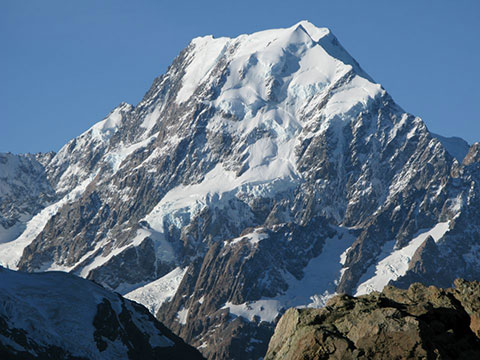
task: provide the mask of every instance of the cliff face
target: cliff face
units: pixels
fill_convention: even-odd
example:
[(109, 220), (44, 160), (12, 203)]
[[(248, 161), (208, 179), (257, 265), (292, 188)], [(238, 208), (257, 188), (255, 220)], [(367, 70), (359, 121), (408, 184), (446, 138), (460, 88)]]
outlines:
[(409, 359), (480, 359), (480, 283), (455, 280), (455, 288), (441, 289), (433, 286), (427, 287), (418, 283), (412, 284), (408, 290), (402, 290), (389, 285), (381, 293), (375, 292), (365, 296), (355, 297), (340, 295), (331, 299), (323, 309), (289, 309), (280, 320), (270, 343), (266, 359)]

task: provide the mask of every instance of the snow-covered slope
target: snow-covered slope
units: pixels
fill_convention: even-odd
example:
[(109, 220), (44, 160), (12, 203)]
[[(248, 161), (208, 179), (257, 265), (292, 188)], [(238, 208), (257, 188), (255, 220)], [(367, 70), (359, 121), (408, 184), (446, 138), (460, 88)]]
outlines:
[[(247, 357), (263, 357), (276, 315), (288, 306), (320, 306), (335, 292), (355, 293), (361, 284), (374, 284), (367, 289), (380, 287), (389, 281), (408, 284), (413, 278), (432, 283), (450, 281), (451, 276), (480, 277), (474, 265), (478, 256), (480, 220), (476, 214), (479, 193), (476, 149), (465, 164), (455, 160), (458, 148), (430, 133), (421, 119), (405, 112), (352, 58), (329, 30), (303, 21), (288, 28), (263, 31), (234, 38), (203, 37), (192, 40), (136, 106), (121, 104), (100, 122), (67, 144), (44, 167), (58, 201), (32, 219), (18, 239), (0, 245), (0, 263), (27, 271), (54, 269), (76, 273), (144, 303), (165, 323), (210, 358), (223, 359), (245, 356), (238, 349), (249, 349)], [(425, 243), (425, 232), (436, 227), (447, 223), (434, 241)], [(445, 269), (456, 259), (453, 273)], [(251, 343), (250, 338), (263, 340)]]
[(44, 358), (118, 359), (154, 359), (167, 357), (171, 359), (201, 358), (200, 354), (170, 332), (142, 307), (89, 281), (68, 274), (57, 272), (37, 274), (27, 274), (13, 271), (0, 267), (0, 357), (5, 358), (33, 358), (38, 356)]
[(170, 300), (175, 294), (185, 274), (186, 269), (177, 268), (164, 276), (154, 281), (149, 283), (144, 286), (138, 287), (134, 290), (126, 294), (125, 297), (129, 299), (140, 303), (147, 307), (152, 314), (155, 314), (163, 303)]

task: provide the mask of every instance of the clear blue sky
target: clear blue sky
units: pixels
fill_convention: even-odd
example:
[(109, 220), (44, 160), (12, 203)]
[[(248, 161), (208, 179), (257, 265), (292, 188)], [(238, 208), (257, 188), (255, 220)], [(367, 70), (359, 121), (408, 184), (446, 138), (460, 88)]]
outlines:
[(233, 36), (265, 29), (290, 26), (304, 18), (319, 26), (328, 26), (344, 46), (376, 81), (382, 84), (405, 110), (423, 118), (430, 130), (448, 136), (460, 136), (471, 142), (480, 141), (480, 0), (415, 0), (391, 1), (381, 0), (249, 1), (187, 1), (62, 0), (54, 1), (0, 0), (0, 151), (17, 153), (55, 150), (100, 120), (122, 101), (136, 104), (143, 96), (156, 76), (161, 74), (191, 38), (202, 35)]

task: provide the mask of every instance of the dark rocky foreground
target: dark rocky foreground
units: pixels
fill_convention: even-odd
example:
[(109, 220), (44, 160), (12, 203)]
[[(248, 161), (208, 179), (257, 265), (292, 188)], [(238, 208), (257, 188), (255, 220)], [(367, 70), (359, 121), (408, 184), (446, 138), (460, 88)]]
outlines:
[(480, 359), (480, 282), (468, 282), (464, 280), (455, 280), (455, 288), (442, 289), (433, 286), (427, 287), (418, 283), (412, 284), (407, 291), (390, 286), (386, 287), (381, 294), (377, 292), (356, 298), (346, 295), (340, 295), (331, 299), (323, 309), (289, 309), (280, 320), (270, 343), (265, 360), (280, 359), (469, 359)]
[(11, 271), (0, 267), (0, 359), (103, 359), (170, 359), (174, 360), (193, 359), (203, 359), (200, 353), (177, 336), (152, 316), (144, 306), (128, 300), (89, 281), (65, 273), (55, 272), (36, 274), (28, 274)]

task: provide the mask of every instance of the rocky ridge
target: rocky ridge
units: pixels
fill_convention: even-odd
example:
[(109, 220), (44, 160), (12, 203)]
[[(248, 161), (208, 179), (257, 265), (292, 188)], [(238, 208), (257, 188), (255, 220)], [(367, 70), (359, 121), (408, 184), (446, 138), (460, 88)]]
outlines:
[(69, 274), (54, 272), (38, 274), (24, 274), (0, 268), (0, 358), (5, 359), (183, 359), (203, 359), (199, 352), (185, 343), (157, 320), (141, 305), (123, 298), (91, 282)]
[(282, 359), (399, 359), (471, 359), (480, 358), (480, 283), (455, 280), (455, 289), (449, 288), (445, 289), (414, 283), (406, 291), (388, 285), (381, 293), (375, 292), (355, 298), (347, 295), (339, 295), (329, 300), (324, 309), (289, 309), (280, 319), (270, 343), (265, 360)]

